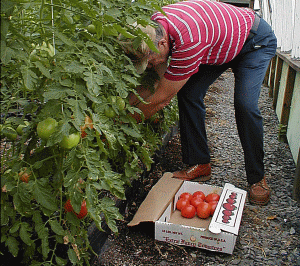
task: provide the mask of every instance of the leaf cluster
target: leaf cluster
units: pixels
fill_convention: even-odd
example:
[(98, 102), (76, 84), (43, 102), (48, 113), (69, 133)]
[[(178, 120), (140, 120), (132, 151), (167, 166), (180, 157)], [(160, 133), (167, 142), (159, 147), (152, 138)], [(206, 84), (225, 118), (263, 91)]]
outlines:
[[(66, 265), (69, 261), (75, 265), (89, 264), (90, 248), (87, 229), (93, 222), (101, 231), (104, 220), (112, 232), (117, 233), (117, 221), (123, 219), (115, 204), (116, 198), (125, 200), (125, 188), (142, 171), (141, 163), (149, 170), (153, 162), (151, 158), (161, 143), (161, 133), (176, 120), (176, 107), (172, 105), (158, 115), (161, 122), (154, 124), (150, 121), (139, 124), (129, 115), (140, 110), (129, 105), (128, 97), (140, 83), (141, 79), (130, 60), (124, 53), (119, 43), (119, 34), (139, 41), (144, 40), (152, 47), (153, 43), (132, 26), (133, 22), (143, 25), (151, 24), (150, 15), (155, 9), (160, 9), (161, 1), (122, 1), (118, 0), (80, 1), (69, 0), (65, 1), (1, 1), (1, 127), (16, 129), (20, 125), (24, 125), (23, 134), (7, 146), (1, 159), (1, 241), (14, 257), (24, 255), (26, 265)], [(92, 127), (87, 126), (85, 130), (86, 136), (81, 138), (79, 144), (69, 150), (62, 148), (60, 143), (64, 137), (76, 132), (81, 133), (87, 116), (92, 120)], [(49, 117), (59, 121), (54, 133), (46, 140), (41, 140), (37, 133), (37, 124)], [(82, 201), (86, 201), (88, 215), (81, 220), (76, 214), (80, 213)], [(119, 96), (124, 102), (126, 107), (121, 109), (114, 99)], [(72, 212), (66, 211), (64, 205), (69, 198), (73, 208)], [(114, 117), (108, 117), (104, 111), (109, 108), (114, 111)], [(21, 176), (25, 171), (29, 177), (29, 182), (22, 181)], [(95, 25), (95, 31), (89, 30), (89, 25)], [(7, 142), (7, 137), (1, 140)]]

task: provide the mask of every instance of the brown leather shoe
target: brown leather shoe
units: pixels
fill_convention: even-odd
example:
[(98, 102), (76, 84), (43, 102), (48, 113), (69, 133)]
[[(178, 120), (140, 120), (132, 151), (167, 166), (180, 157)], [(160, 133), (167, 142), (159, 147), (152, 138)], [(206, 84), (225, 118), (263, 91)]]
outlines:
[(249, 192), (249, 202), (253, 204), (261, 205), (265, 205), (269, 202), (270, 198), (271, 191), (269, 187), (266, 182), (265, 177), (262, 180), (252, 185), (251, 186)]
[(173, 173), (173, 177), (176, 178), (183, 180), (192, 181), (198, 181), (200, 182), (209, 180), (211, 177), (211, 164), (209, 163), (207, 164), (198, 164), (186, 170), (177, 171)]

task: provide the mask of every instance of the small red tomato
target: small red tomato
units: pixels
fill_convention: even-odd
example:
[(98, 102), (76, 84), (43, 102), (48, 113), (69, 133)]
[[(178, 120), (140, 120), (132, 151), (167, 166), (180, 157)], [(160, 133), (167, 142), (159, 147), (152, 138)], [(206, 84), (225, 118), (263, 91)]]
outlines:
[(211, 211), (210, 215), (213, 216), (214, 213), (217, 205), (218, 203), (218, 201), (212, 201), (208, 203), (211, 205)]
[(22, 172), (21, 175), (19, 173), (20, 179), (21, 181), (27, 183), (29, 182), (30, 174), (26, 173), (27, 172)]
[(199, 197), (204, 200), (203, 201), (205, 200), (205, 194), (201, 191), (197, 191), (193, 193), (193, 197)]
[(208, 194), (205, 198), (206, 203), (207, 202), (213, 201), (217, 201), (221, 198), (220, 197), (217, 193), (212, 193)]
[(186, 192), (184, 194), (183, 192), (180, 196), (180, 199), (183, 199), (181, 198), (186, 199), (190, 201), (192, 198), (193, 197), (190, 193)]
[(68, 212), (72, 212), (73, 211), (73, 207), (72, 207), (70, 199), (68, 199), (65, 204), (64, 207), (65, 211)]
[(193, 197), (190, 202), (191, 204), (192, 205), (197, 208), (200, 203), (204, 201), (202, 198), (198, 197)]
[(78, 219), (80, 219), (84, 218), (87, 214), (86, 202), (85, 199), (82, 203), (80, 212), (79, 213), (75, 213), (75, 215), (76, 215)]
[(199, 218), (205, 219), (209, 217), (211, 212), (211, 207), (208, 202), (203, 202), (199, 204), (197, 208), (197, 214)]
[(188, 205), (184, 207), (183, 207), (181, 211), (181, 215), (186, 218), (189, 218), (190, 219), (194, 217), (196, 213), (196, 208), (192, 205)]
[(180, 212), (182, 209), (182, 208), (190, 204), (191, 203), (187, 200), (183, 198), (182, 198), (178, 200), (176, 206), (176, 207)]

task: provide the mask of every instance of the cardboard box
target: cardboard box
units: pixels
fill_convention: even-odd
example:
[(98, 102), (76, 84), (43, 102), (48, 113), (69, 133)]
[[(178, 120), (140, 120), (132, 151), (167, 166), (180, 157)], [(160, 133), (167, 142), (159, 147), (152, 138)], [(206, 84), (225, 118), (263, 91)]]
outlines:
[[(233, 253), (234, 248), (239, 229), (247, 193), (244, 191), (228, 183), (227, 182), (223, 188), (194, 182), (184, 181), (178, 179), (172, 178), (172, 173), (165, 173), (161, 179), (157, 183), (150, 191), (138, 210), (134, 217), (128, 226), (134, 226), (144, 222), (155, 222), (155, 239), (160, 241), (199, 248), (231, 254)], [(193, 193), (198, 190), (203, 191), (206, 195), (213, 192), (217, 193), (221, 196), (213, 217), (205, 219), (200, 219), (197, 215), (191, 219), (183, 218), (180, 213), (175, 207), (180, 194), (184, 192), (188, 192)]]

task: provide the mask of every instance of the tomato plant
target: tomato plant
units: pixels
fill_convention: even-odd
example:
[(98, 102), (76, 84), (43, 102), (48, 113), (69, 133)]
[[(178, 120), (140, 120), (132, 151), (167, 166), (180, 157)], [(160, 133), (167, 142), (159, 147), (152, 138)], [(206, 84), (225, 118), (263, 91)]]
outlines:
[[(128, 96), (132, 93), (142, 100), (135, 88), (144, 82), (150, 82), (142, 76), (138, 75), (132, 63), (121, 47), (119, 40), (120, 34), (139, 43), (143, 38), (153, 50), (154, 44), (131, 24), (137, 20), (143, 24), (149, 24), (150, 14), (168, 1), (104, 1), (66, 1), (62, 3), (58, 1), (1, 1), (1, 136), (10, 141), (1, 157), (1, 240), (5, 249), (2, 253), (10, 252), (14, 257), (23, 256), (25, 265), (65, 265), (69, 263), (76, 265), (88, 264), (90, 244), (88, 240), (88, 227), (93, 222), (101, 231), (104, 220), (112, 232), (118, 233), (117, 221), (123, 218), (115, 204), (115, 198), (125, 200), (125, 187), (145, 169), (149, 170), (153, 161), (151, 157), (161, 144), (161, 134), (178, 120), (176, 98), (160, 114), (160, 123), (154, 127), (148, 120), (139, 124), (129, 115), (140, 110), (128, 103)], [(74, 212), (65, 211), (64, 204), (69, 198)], [(19, 175), (26, 167), (29, 178), (21, 180)], [(81, 127), (88, 124), (84, 131), (87, 135), (80, 139)], [(112, 108), (113, 115), (105, 113), (106, 107)], [(92, 126), (85, 121), (87, 115), (92, 121)], [(81, 205), (85, 201), (86, 214), (85, 209), (81, 213)], [(111, 95), (116, 97), (114, 104), (110, 99)], [(16, 130), (20, 124), (27, 126), (18, 128), (19, 137)]]

